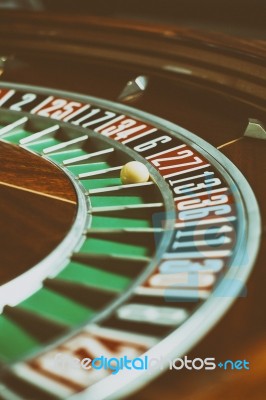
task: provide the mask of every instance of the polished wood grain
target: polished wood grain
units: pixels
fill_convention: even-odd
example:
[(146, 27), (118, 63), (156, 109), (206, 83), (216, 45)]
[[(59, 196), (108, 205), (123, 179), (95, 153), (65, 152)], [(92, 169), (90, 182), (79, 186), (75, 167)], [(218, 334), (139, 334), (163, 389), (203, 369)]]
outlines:
[[(248, 39), (227, 37), (226, 35), (214, 33), (205, 33), (194, 30), (161, 25), (93, 17), (79, 17), (74, 21), (66, 16), (19, 14), (4, 12), (0, 16), (0, 45), (5, 52), (20, 54), (22, 49), (28, 53), (37, 52), (42, 48), (42, 55), (60, 57), (68, 54), (68, 62), (73, 59), (73, 55), (87, 61), (93, 58), (102, 62), (133, 65), (140, 69), (142, 74), (152, 71), (162, 75), (171, 75), (175, 79), (193, 79), (198, 83), (210, 86), (215, 91), (219, 93), (226, 92), (229, 97), (234, 98), (265, 111), (266, 90), (266, 69), (265, 65), (266, 47), (265, 42), (259, 41), (249, 41)], [(47, 40), (52, 35), (53, 40)], [(111, 73), (107, 77), (114, 77)]]
[(1, 162), (0, 179), (0, 284), (4, 284), (30, 268), (39, 262), (49, 254), (62, 240), (71, 227), (76, 211), (76, 194), (70, 181), (57, 167), (37, 156), (13, 145), (0, 142), (0, 158)]
[(1, 165), (0, 172), (0, 184), (4, 184), (13, 185), (25, 190), (35, 191), (41, 194), (49, 196), (57, 197), (63, 201), (76, 202), (76, 196), (75, 191), (71, 182), (65, 174), (57, 167), (49, 161), (26, 150), (17, 146), (2, 142), (0, 142), (0, 161)]

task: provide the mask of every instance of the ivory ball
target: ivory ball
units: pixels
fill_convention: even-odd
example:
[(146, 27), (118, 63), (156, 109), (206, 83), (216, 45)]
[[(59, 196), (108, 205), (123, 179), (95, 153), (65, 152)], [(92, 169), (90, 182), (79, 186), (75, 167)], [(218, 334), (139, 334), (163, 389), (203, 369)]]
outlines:
[(148, 181), (150, 176), (148, 170), (146, 166), (140, 162), (136, 161), (130, 161), (122, 167), (120, 175), (121, 180), (123, 184), (143, 183)]

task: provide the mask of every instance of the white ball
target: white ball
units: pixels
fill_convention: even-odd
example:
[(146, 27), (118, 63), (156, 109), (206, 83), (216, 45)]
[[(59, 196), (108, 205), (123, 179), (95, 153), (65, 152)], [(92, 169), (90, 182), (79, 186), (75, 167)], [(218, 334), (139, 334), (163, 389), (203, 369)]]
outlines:
[(136, 161), (131, 161), (126, 164), (125, 164), (121, 170), (120, 177), (123, 184), (143, 183), (148, 181), (150, 176), (148, 170), (146, 166), (140, 162)]

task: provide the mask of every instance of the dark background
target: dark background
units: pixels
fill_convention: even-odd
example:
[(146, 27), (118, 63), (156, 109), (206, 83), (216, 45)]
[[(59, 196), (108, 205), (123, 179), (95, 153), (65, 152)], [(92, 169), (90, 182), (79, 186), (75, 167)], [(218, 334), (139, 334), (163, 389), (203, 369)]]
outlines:
[(170, 23), (196, 28), (219, 31), (229, 34), (238, 34), (242, 36), (261, 38), (266, 38), (266, 0), (152, 0), (46, 0), (0, 0), (0, 13), (2, 8), (24, 9), (36, 11), (49, 11), (55, 13), (73, 13), (85, 15), (102, 15), (112, 17), (121, 17), (149, 22)]

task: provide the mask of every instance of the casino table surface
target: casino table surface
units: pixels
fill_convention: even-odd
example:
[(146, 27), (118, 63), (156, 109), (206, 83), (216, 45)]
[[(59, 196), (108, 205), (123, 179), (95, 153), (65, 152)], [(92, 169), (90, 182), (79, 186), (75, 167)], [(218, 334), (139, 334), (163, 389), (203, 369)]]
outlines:
[[(67, 3), (64, 14), (49, 2), (36, 2), (28, 12), (28, 2), (14, 10), (0, 9), (0, 250), (0, 400), (109, 399), (127, 398), (143, 400), (165, 398), (172, 399), (265, 399), (263, 366), (265, 322), (263, 306), (265, 302), (265, 215), (266, 66), (266, 46), (259, 28), (251, 33), (242, 27), (234, 36), (187, 27), (173, 16), (160, 23), (160, 7), (147, 18), (144, 5), (142, 19), (129, 9), (114, 16), (106, 6), (102, 15), (96, 5), (92, 15), (84, 6), (84, 15)], [(142, 358), (164, 358), (161, 368), (121, 370), (115, 375), (111, 364), (101, 370), (88, 371), (65, 363), (75, 360), (117, 357)], [(214, 357), (216, 362), (230, 360), (249, 360), (251, 370), (231, 371), (216, 367), (212, 372), (203, 368), (168, 370), (168, 360), (185, 357), (192, 359)], [(120, 172), (124, 165), (132, 161), (142, 162), (150, 173), (148, 182), (121, 182)]]

